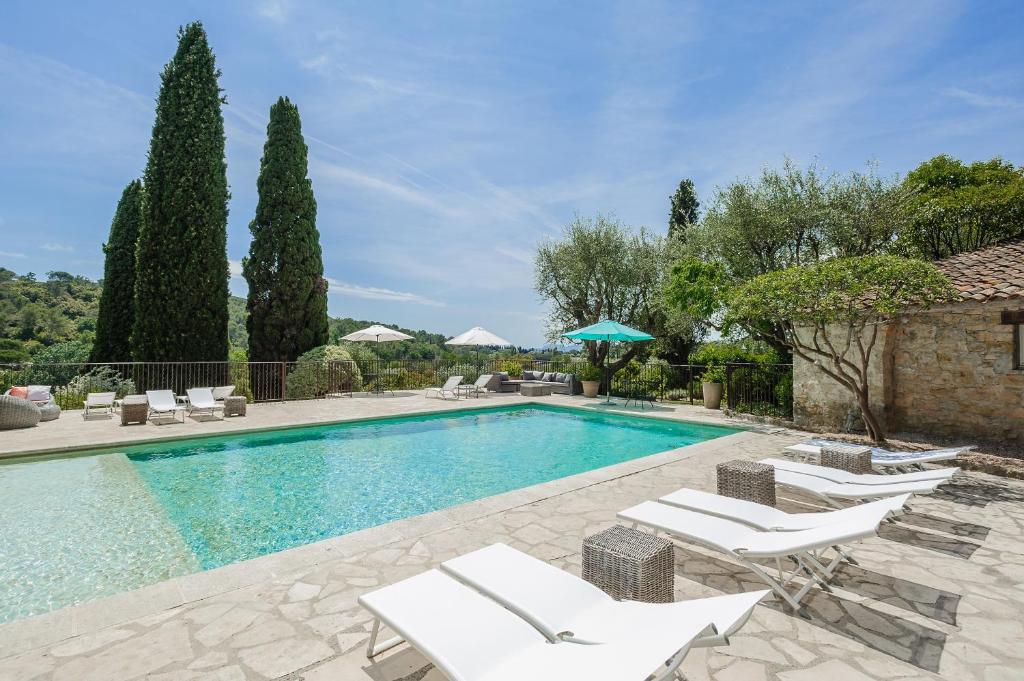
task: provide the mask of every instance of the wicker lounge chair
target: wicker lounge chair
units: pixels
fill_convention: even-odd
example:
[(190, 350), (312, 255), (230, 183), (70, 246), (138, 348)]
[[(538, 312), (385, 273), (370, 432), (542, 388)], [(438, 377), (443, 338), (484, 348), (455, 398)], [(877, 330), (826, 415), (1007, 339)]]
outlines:
[(32, 402), (22, 398), (5, 395), (0, 395), (0, 430), (8, 430), (32, 427), (38, 424), (42, 415), (39, 407)]

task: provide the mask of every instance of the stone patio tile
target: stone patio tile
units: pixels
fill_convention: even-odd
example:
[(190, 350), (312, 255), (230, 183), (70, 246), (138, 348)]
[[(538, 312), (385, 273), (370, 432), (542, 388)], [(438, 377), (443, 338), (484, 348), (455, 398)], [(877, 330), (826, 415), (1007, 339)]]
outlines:
[(192, 659), (193, 651), (186, 626), (179, 622), (170, 622), (154, 630), (114, 645), (97, 654), (75, 657), (56, 669), (53, 677), (54, 681), (126, 681), (161, 669), (173, 663)]
[(334, 655), (333, 649), (321, 640), (310, 638), (291, 638), (241, 650), (238, 654), (239, 659), (250, 668), (268, 678), (273, 679), (312, 665)]

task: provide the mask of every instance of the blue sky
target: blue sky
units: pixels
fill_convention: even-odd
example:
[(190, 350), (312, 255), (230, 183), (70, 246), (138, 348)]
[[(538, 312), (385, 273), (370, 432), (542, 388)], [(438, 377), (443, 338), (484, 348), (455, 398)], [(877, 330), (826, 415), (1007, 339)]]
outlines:
[[(537, 242), (554, 235), (574, 214), (613, 213), (629, 224), (665, 231), (669, 197), (681, 177), (692, 177), (705, 201), (716, 186), (781, 163), (785, 156), (842, 172), (876, 159), (883, 174), (904, 172), (939, 152), (971, 160), (998, 156), (1024, 164), (1024, 4), (1017, 2), (746, 3), (624, 2), (253, 2), (95, 3), (6, 1), (0, 17), (0, 264), (19, 272), (59, 269), (98, 278), (102, 273), (102, 248), (119, 193), (144, 167), (160, 70), (175, 50), (177, 26), (201, 18), (223, 73), (230, 201), (229, 258), (236, 263), (246, 253), (268, 108), (279, 95), (288, 95), (300, 108), (307, 140), (333, 315), (375, 319), (454, 334), (479, 323), (523, 346), (542, 342), (544, 308), (532, 290), (532, 252)], [(245, 284), (235, 276), (231, 289), (243, 294)]]

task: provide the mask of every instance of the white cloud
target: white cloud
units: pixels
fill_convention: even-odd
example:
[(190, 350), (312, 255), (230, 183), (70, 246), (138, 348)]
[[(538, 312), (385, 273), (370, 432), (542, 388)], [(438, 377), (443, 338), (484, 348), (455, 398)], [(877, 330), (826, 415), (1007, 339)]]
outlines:
[(328, 294), (365, 299), (417, 304), (435, 307), (445, 307), (445, 303), (418, 294), (407, 292), (401, 292), (385, 288), (365, 286), (343, 282), (328, 277), (327, 280), (329, 285)]
[(291, 2), (284, 0), (266, 0), (258, 4), (256, 10), (258, 14), (264, 18), (277, 22), (283, 22), (287, 20), (291, 10)]
[(984, 108), (1016, 109), (1024, 108), (1024, 102), (1008, 97), (974, 92), (957, 87), (950, 87), (943, 90), (943, 94), (975, 107)]
[(54, 242), (46, 242), (40, 247), (44, 250), (54, 252), (70, 252), (75, 251), (73, 247), (68, 245)]
[(21, 258), (27, 258), (26, 254), (18, 252), (14, 252), (0, 251), (0, 257)]
[(242, 265), (241, 261), (237, 260), (229, 260), (229, 268), (230, 276), (234, 278), (242, 278)]

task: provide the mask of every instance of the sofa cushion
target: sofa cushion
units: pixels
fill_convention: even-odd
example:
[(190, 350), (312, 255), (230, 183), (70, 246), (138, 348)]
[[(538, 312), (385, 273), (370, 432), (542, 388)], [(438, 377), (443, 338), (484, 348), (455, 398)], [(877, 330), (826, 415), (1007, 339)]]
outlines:
[(46, 385), (30, 385), (27, 387), (28, 393), (28, 399), (31, 401), (48, 401), (51, 399), (50, 386)]
[(560, 383), (569, 383), (569, 375), (565, 373), (559, 372), (556, 376), (555, 380)]
[(551, 372), (545, 372), (540, 376), (539, 380), (546, 382), (550, 381), (551, 379), (552, 374), (549, 373)]
[(505, 382), (510, 380), (507, 372), (501, 372), (497, 375), (499, 375), (501, 381)]
[(524, 371), (522, 377), (523, 380), (540, 380), (542, 373), (537, 371), (530, 370), (528, 371)]

